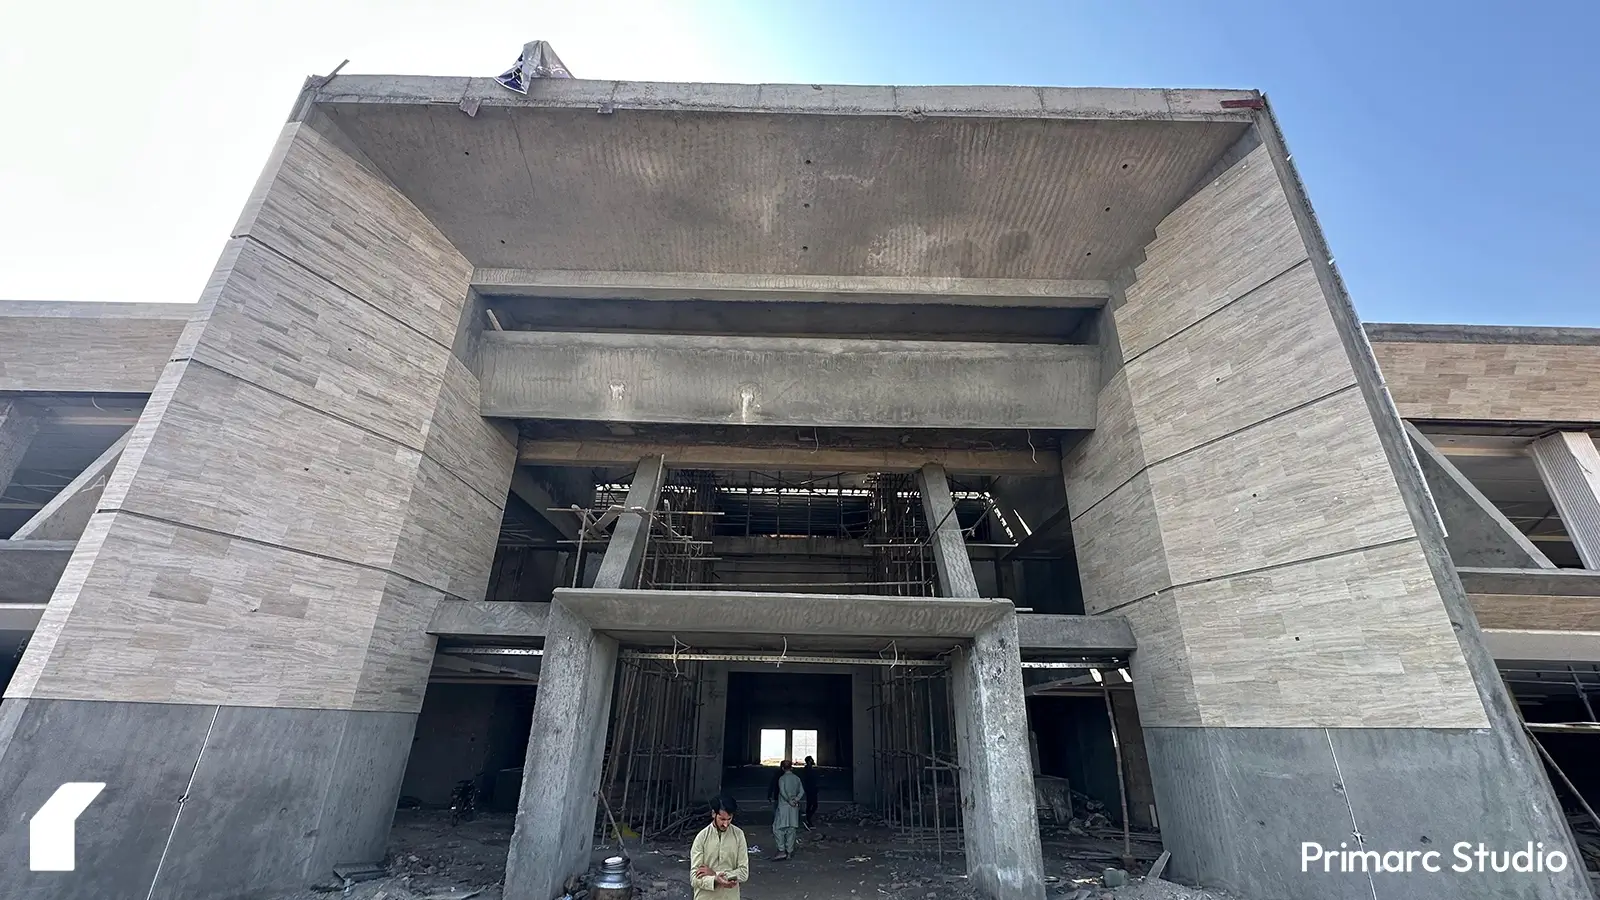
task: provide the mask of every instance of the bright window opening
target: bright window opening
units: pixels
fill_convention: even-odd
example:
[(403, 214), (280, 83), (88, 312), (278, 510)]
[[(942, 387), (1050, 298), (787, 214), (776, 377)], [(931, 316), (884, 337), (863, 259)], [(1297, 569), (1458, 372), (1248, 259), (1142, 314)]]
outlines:
[(782, 729), (761, 729), (760, 734), (760, 763), (764, 766), (779, 766), (785, 757), (787, 732)]
[(804, 759), (808, 756), (815, 758), (817, 754), (818, 734), (817, 730), (796, 730), (792, 732), (792, 753), (791, 757), (796, 766), (802, 765)]

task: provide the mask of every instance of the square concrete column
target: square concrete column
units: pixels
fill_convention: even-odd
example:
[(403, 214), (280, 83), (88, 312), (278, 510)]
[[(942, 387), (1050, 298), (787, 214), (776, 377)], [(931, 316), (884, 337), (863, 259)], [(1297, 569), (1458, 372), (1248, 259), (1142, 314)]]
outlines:
[(1592, 570), (1600, 569), (1600, 454), (1593, 439), (1586, 432), (1559, 432), (1540, 439), (1532, 444), (1530, 450), (1540, 474), (1561, 516), (1562, 521), (1586, 568)]
[[(597, 806), (618, 649), (616, 640), (594, 631), (583, 618), (571, 612), (557, 599), (551, 606), (513, 839), (508, 854), (505, 900), (545, 900), (558, 895), (567, 877), (587, 870)], [(641, 460), (596, 576), (596, 588), (623, 589), (635, 587), (664, 477), (664, 460), (657, 456)]]
[(980, 596), (964, 537), (955, 510), (948, 477), (943, 466), (929, 462), (918, 473), (919, 490), (936, 562), (942, 597), (976, 597)]
[(858, 666), (851, 674), (852, 728), (852, 756), (853, 803), (868, 806), (876, 806), (877, 794), (877, 777), (873, 753), (873, 716), (872, 707), (876, 673), (874, 666)]
[(696, 729), (695, 750), (697, 756), (694, 767), (693, 796), (697, 801), (711, 801), (721, 789), (724, 766), (724, 755), (729, 669), (727, 663), (708, 662), (703, 664)]
[(997, 900), (1022, 900), (1045, 897), (1042, 856), (1034, 798), (1025, 697), (1022, 683), (1015, 614), (1009, 615), (974, 638), (970, 648), (953, 662), (952, 681), (961, 772), (962, 818), (970, 880), (982, 895)]

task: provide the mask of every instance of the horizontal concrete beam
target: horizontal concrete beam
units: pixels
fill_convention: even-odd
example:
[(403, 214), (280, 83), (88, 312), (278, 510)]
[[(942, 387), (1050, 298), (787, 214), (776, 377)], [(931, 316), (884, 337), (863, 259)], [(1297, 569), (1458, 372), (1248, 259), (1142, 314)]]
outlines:
[(76, 540), (46, 540), (24, 541), (0, 540), (0, 602), (17, 603), (46, 603), (51, 597), (76, 545)]
[(699, 634), (780, 635), (818, 637), (872, 636), (886, 638), (932, 637), (957, 640), (970, 638), (1014, 611), (1008, 600), (739, 592), (735, 591), (666, 591), (557, 588), (554, 598), (598, 631), (621, 635), (640, 632), (653, 633), (692, 630)]
[(1485, 568), (1461, 567), (1457, 570), (1467, 594), (1480, 594), (1546, 596), (1600, 597), (1600, 571), (1570, 569)]
[(599, 467), (633, 466), (642, 456), (665, 455), (668, 468), (722, 471), (771, 471), (864, 473), (915, 472), (928, 462), (936, 462), (955, 475), (1060, 475), (1060, 456), (1054, 451), (895, 449), (843, 449), (721, 444), (691, 444), (636, 442), (623, 440), (562, 440), (526, 439), (519, 444), (519, 463), (530, 465)]
[(760, 275), (715, 273), (627, 272), (479, 268), (474, 271), (474, 288), (486, 296), (552, 298), (681, 300), (736, 300), (879, 304), (937, 304), (1004, 307), (1075, 308), (1103, 308), (1111, 295), (1108, 281), (1080, 280), (834, 275)]
[[(30, 633), (34, 631), (47, 603), (18, 603), (6, 602), (0, 604), (0, 634), (9, 632), (16, 633)], [(0, 645), (5, 645), (8, 641), (0, 640)]]
[(1084, 429), (1094, 427), (1100, 356), (1094, 346), (1070, 345), (736, 337), (486, 331), (481, 349), (481, 413), (491, 417), (666, 423), (818, 426)]
[(447, 600), (438, 605), (428, 628), (428, 633), (444, 638), (476, 639), (481, 638), (499, 639), (544, 638), (550, 604), (542, 602), (529, 603), (511, 602)]
[(1370, 340), (1376, 342), (1490, 344), (1560, 345), (1573, 346), (1600, 346), (1600, 328), (1429, 324), (1367, 323), (1364, 328)]
[(665, 83), (548, 78), (534, 83), (526, 96), (507, 91), (492, 78), (385, 75), (341, 75), (316, 93), (320, 104), (417, 104), (459, 107), (586, 108), (606, 111), (631, 109), (650, 110), (878, 116), (1039, 118), (1097, 120), (1250, 121), (1251, 109), (1223, 107), (1223, 102), (1260, 100), (1258, 91), (1245, 90), (965, 86), (864, 86), (858, 85)]
[(1497, 661), (1515, 660), (1566, 663), (1600, 663), (1600, 632), (1548, 631), (1484, 629), (1483, 634), (1489, 650)]
[(1073, 652), (1088, 655), (1121, 655), (1133, 652), (1137, 647), (1131, 628), (1124, 617), (1113, 615), (1090, 616), (1022, 614), (1018, 616), (1018, 638), (1022, 650), (1043, 650)]

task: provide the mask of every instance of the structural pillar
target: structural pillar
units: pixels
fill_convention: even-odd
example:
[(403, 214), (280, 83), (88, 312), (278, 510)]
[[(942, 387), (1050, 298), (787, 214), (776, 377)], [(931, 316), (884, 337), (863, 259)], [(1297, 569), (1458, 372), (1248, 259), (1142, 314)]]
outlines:
[(853, 802), (859, 805), (876, 808), (877, 802), (877, 775), (874, 756), (873, 704), (876, 672), (873, 666), (857, 666), (851, 674), (852, 715), (852, 752), (851, 757), (853, 789)]
[(693, 796), (710, 802), (720, 791), (724, 770), (724, 754), (729, 666), (724, 662), (705, 662), (702, 669), (696, 726)]
[[(1025, 900), (1044, 897), (1043, 864), (1035, 805), (1027, 716), (1014, 611), (978, 635), (953, 664), (952, 675), (963, 810), (963, 826), (969, 878), (982, 895), (999, 900)], [(919, 472), (919, 486), (936, 560), (942, 597), (974, 598), (980, 595), (943, 467), (928, 463)]]
[(963, 826), (969, 877), (981, 895), (998, 900), (1044, 898), (1042, 855), (1035, 803), (1025, 698), (1022, 682), (1016, 620), (1014, 612), (975, 637), (969, 649), (954, 661), (952, 674), (963, 809)]
[[(557, 599), (551, 605), (514, 832), (508, 853), (504, 900), (548, 900), (561, 894), (565, 880), (588, 869), (618, 652), (617, 640), (592, 629)], [(636, 587), (654, 510), (658, 503), (665, 472), (662, 456), (641, 460), (600, 565), (594, 587), (615, 589)]]
[(1540, 474), (1585, 567), (1591, 570), (1600, 569), (1600, 453), (1592, 437), (1584, 432), (1559, 432), (1539, 439), (1531, 445), (1530, 450)]

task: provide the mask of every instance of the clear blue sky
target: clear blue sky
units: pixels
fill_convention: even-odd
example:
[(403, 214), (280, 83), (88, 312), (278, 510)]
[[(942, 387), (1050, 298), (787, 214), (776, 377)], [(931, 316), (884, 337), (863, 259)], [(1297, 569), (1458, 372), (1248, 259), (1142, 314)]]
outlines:
[(17, 4), (0, 39), (0, 79), (28, 100), (7, 111), (8, 132), (28, 139), (0, 141), (0, 298), (195, 300), (303, 78), (350, 57), (349, 72), (492, 75), (509, 65), (523, 40), (544, 37), (582, 77), (681, 80), (1261, 88), (1269, 94), (1359, 311), (1366, 320), (1600, 326), (1600, 60), (1600, 2), (1141, 2), (925, 2), (708, 0), (701, 2), (498, 0), (151, 0), (138, 4)]

